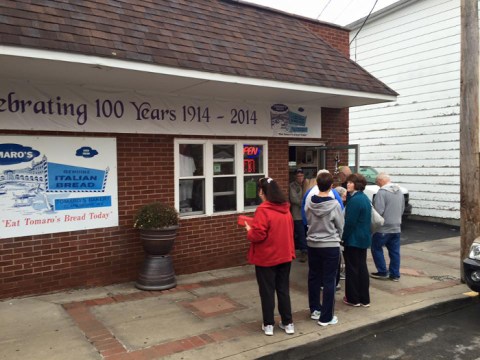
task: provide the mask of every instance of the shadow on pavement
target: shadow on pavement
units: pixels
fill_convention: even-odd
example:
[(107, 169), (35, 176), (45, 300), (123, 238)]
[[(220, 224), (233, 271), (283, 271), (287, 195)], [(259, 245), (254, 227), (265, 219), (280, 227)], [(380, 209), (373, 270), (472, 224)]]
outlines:
[(460, 227), (444, 224), (416, 220), (404, 219), (402, 225), (401, 239), (402, 245), (420, 242), (443, 239), (447, 238), (460, 236)]

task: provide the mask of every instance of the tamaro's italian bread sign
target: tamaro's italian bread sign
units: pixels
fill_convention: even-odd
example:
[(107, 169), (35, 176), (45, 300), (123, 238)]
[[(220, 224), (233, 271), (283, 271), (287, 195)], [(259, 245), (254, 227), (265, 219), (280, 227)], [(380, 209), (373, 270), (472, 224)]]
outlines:
[(116, 226), (118, 225), (117, 174), (116, 153), (116, 140), (111, 138), (91, 138), (27, 136), (0, 136), (0, 238), (4, 238)]

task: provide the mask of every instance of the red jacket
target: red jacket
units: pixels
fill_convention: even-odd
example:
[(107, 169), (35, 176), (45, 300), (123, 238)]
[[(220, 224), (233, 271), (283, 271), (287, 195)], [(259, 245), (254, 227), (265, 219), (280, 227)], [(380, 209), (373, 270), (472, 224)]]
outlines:
[(295, 250), (293, 234), (293, 219), (290, 212), (290, 204), (287, 202), (281, 204), (277, 204), (266, 201), (259, 205), (255, 212), (250, 231), (247, 234), (247, 238), (251, 243), (248, 255), (248, 261), (252, 264), (264, 267), (274, 266), (280, 264), (292, 261), (295, 257)]

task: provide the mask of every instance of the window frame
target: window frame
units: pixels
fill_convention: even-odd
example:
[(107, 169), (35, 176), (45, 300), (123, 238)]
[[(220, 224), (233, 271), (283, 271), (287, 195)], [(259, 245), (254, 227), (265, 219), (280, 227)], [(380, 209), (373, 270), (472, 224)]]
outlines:
[[(243, 145), (261, 145), (263, 148), (263, 173), (254, 173), (268, 178), (268, 141), (255, 139), (202, 139), (174, 138), (174, 197), (175, 207), (179, 212), (179, 200), (180, 196), (179, 183), (180, 179), (186, 179), (186, 177), (180, 177), (179, 160), (179, 154), (180, 144), (199, 144), (203, 145), (203, 150), (204, 172), (202, 176), (189, 176), (188, 179), (204, 179), (205, 183), (205, 213), (196, 212), (180, 213), (181, 218), (212, 216), (240, 213), (245, 211), (244, 196), (244, 179), (245, 175), (251, 175), (244, 173), (244, 166)], [(236, 210), (214, 212), (213, 181), (214, 177), (224, 177), (224, 175), (215, 175), (214, 170), (213, 145), (234, 145), (235, 152), (234, 167), (234, 175), (225, 175), (227, 177), (235, 177), (236, 181), (236, 197), (237, 205)], [(252, 211), (257, 207), (248, 206), (246, 211)]]

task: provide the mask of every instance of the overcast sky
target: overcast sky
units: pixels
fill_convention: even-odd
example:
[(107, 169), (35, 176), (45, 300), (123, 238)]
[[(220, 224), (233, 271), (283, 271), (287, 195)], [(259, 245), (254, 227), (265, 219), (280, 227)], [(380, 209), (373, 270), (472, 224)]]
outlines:
[[(377, 0), (244, 0), (244, 1), (253, 3), (312, 18), (341, 25), (343, 26), (368, 15), (368, 14)], [(373, 12), (377, 11), (399, 0), (378, 0)]]

